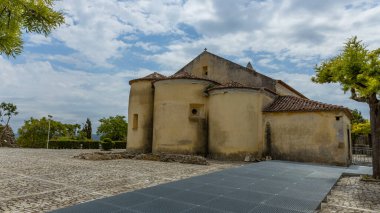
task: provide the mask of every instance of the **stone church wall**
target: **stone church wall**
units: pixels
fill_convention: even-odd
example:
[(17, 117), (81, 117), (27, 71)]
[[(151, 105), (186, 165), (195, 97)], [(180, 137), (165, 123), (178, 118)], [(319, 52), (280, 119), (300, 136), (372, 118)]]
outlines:
[(204, 92), (211, 82), (204, 80), (180, 79), (169, 79), (155, 82), (154, 117), (153, 140), (153, 153), (165, 152), (168, 153), (194, 154), (205, 155), (207, 152), (207, 121), (208, 113), (207, 98)]
[(180, 70), (188, 72), (198, 77), (208, 78), (215, 81), (223, 83), (224, 82), (233, 81), (238, 82), (247, 86), (254, 87), (264, 87), (269, 89), (275, 92), (275, 82), (274, 80), (251, 69), (246, 68), (212, 54), (206, 52), (200, 55)]
[(145, 152), (151, 152), (152, 148), (153, 114), (153, 109), (154, 91), (152, 87), (152, 82), (149, 80), (141, 80), (143, 81), (138, 81), (131, 84), (129, 99), (128, 122), (128, 132), (127, 139), (128, 143), (127, 148), (128, 151)]
[(263, 97), (268, 97), (263, 91), (250, 89), (234, 89), (225, 89), (211, 90), (209, 100), (209, 155), (214, 158), (225, 159), (244, 160), (246, 155), (261, 159), (263, 147), (262, 114), (262, 109), (267, 100)]
[(351, 127), (349, 118), (342, 112), (278, 112), (274, 113), (264, 113), (264, 125), (270, 125), (270, 140), (264, 136), (264, 143), (270, 143), (271, 149), (271, 155), (273, 159), (321, 163), (345, 166), (349, 164), (351, 141), (349, 137)]

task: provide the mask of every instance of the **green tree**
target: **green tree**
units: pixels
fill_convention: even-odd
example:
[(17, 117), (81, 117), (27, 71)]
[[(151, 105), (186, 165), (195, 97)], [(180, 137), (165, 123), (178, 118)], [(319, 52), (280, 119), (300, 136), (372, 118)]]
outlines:
[[(0, 139), (3, 138), (4, 135), (7, 129), (10, 129), (9, 126), (10, 119), (18, 114), (16, 105), (12, 103), (8, 103), (2, 102), (0, 105), (0, 119), (1, 123), (5, 124), (4, 127), (0, 133)], [(1, 145), (2, 141), (0, 141), (0, 143)]]
[(3, 54), (14, 57), (22, 52), (23, 44), (22, 36), (23, 32), (29, 32), (41, 34), (46, 36), (50, 34), (52, 30), (64, 23), (64, 17), (62, 11), (54, 11), (53, 8), (55, 0), (0, 0), (0, 54)]
[(118, 141), (125, 140), (127, 136), (128, 123), (125, 119), (125, 116), (116, 115), (115, 117), (111, 116), (108, 118), (103, 118), (99, 120), (100, 124), (100, 125), (97, 130), (97, 134), (101, 135), (101, 139), (103, 140), (105, 138), (109, 138), (114, 141)]
[(356, 109), (352, 110), (351, 111), (353, 118), (351, 119), (351, 123), (353, 124), (366, 122), (367, 121), (362, 115), (360, 111)]
[(315, 67), (316, 76), (312, 78), (312, 81), (318, 83), (340, 83), (344, 92), (350, 91), (351, 95), (351, 99), (368, 104), (370, 109), (370, 122), (372, 139), (373, 153), (373, 177), (379, 179), (380, 177), (380, 101), (378, 97), (380, 89), (380, 48), (375, 50), (369, 50), (356, 36), (349, 39), (345, 44), (343, 49), (340, 54), (330, 59), (324, 61)]
[(352, 127), (352, 140), (356, 145), (356, 142), (360, 135), (364, 135), (368, 137), (368, 136), (371, 132), (370, 124), (369, 120), (365, 119), (362, 115), (360, 111), (356, 109), (352, 110), (351, 109), (352, 116), (353, 118), (351, 119)]
[(365, 122), (358, 123), (354, 123), (352, 126), (352, 134), (357, 135), (367, 135), (371, 133), (370, 122), (367, 120), (363, 121)]
[[(18, 130), (19, 137), (16, 142), (22, 147), (39, 148), (47, 147), (46, 145), (48, 134), (48, 126), (49, 120), (45, 117), (39, 119), (30, 118), (30, 119), (25, 121), (23, 126)], [(64, 124), (58, 121), (50, 120), (50, 135), (49, 139), (61, 139), (63, 138), (74, 139), (75, 135), (76, 129), (80, 125), (76, 124)]]
[(86, 122), (83, 126), (82, 133), (84, 137), (90, 140), (92, 139), (92, 126), (91, 122), (89, 118), (87, 118)]
[(78, 124), (61, 124), (64, 126), (62, 127), (66, 129), (66, 135), (63, 137), (65, 137), (72, 140), (75, 139), (77, 139), (79, 131), (77, 130), (80, 130), (80, 125)]

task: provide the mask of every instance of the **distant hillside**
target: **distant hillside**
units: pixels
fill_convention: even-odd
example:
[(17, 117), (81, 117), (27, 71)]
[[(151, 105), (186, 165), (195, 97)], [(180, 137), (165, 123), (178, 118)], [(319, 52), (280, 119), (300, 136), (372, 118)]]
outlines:
[(96, 134), (92, 134), (92, 140), (100, 140), (100, 136)]

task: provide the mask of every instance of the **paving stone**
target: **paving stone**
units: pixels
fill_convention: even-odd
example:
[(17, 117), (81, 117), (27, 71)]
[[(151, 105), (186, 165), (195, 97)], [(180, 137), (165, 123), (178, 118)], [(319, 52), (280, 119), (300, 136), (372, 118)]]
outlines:
[[(221, 170), (227, 168), (238, 166), (239, 164), (226, 162), (210, 161), (210, 165), (198, 165), (122, 159), (118, 160), (96, 161), (82, 160), (73, 158), (73, 156), (86, 152), (94, 152), (100, 150), (59, 150), (4, 148), (0, 148), (0, 212), (45, 212), (70, 206), (89, 201), (153, 186), (164, 183)], [(129, 209), (121, 209), (118, 207), (113, 210), (120, 212), (134, 212)]]
[(365, 213), (374, 212), (380, 212), (380, 182), (365, 182), (360, 180), (360, 177), (342, 177), (333, 188), (330, 195), (327, 198), (327, 202), (322, 204), (321, 213), (336, 212), (347, 212), (352, 213), (361, 212)]

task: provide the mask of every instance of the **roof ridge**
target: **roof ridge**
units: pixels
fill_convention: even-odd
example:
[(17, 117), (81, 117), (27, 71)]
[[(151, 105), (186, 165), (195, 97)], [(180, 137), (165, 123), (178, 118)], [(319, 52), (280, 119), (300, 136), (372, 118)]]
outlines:
[(157, 72), (154, 72), (146, 76), (140, 78), (134, 79), (129, 81), (129, 84), (139, 81), (146, 80), (156, 80), (168, 78), (166, 76), (161, 74)]
[(194, 75), (190, 73), (185, 71), (180, 71), (182, 72), (177, 72), (167, 78), (199, 78)]
[(297, 111), (301, 112), (316, 111), (328, 111), (341, 110), (345, 112), (350, 118), (352, 115), (349, 109), (343, 106), (339, 105), (330, 104), (317, 101), (288, 95), (284, 95), (286, 96), (279, 96), (268, 106), (264, 108), (263, 112), (292, 112)]
[(234, 87), (247, 87), (247, 86), (241, 83), (231, 80), (229, 81), (225, 81), (221, 83), (221, 86)]
[(213, 80), (206, 78), (198, 77), (190, 73), (185, 71), (180, 71), (182, 72), (178, 72), (168, 77), (160, 79), (157, 79), (155, 82), (162, 80), (179, 79), (188, 79), (197, 80), (208, 81), (219, 85), (220, 83), (214, 80)]
[[(183, 71), (184, 68), (191, 63), (197, 58), (204, 54), (209, 54), (216, 57), (220, 59), (228, 62), (238, 66), (242, 68), (244, 70), (250, 73), (257, 73), (273, 80), (274, 81), (276, 81), (277, 80), (264, 74), (255, 70), (253, 67), (251, 69), (246, 66), (244, 66), (233, 61), (225, 58), (221, 56), (215, 54), (206, 50), (203, 51), (198, 55), (185, 65), (176, 72), (175, 74), (180, 72)], [(251, 65), (252, 66), (252, 63)]]

